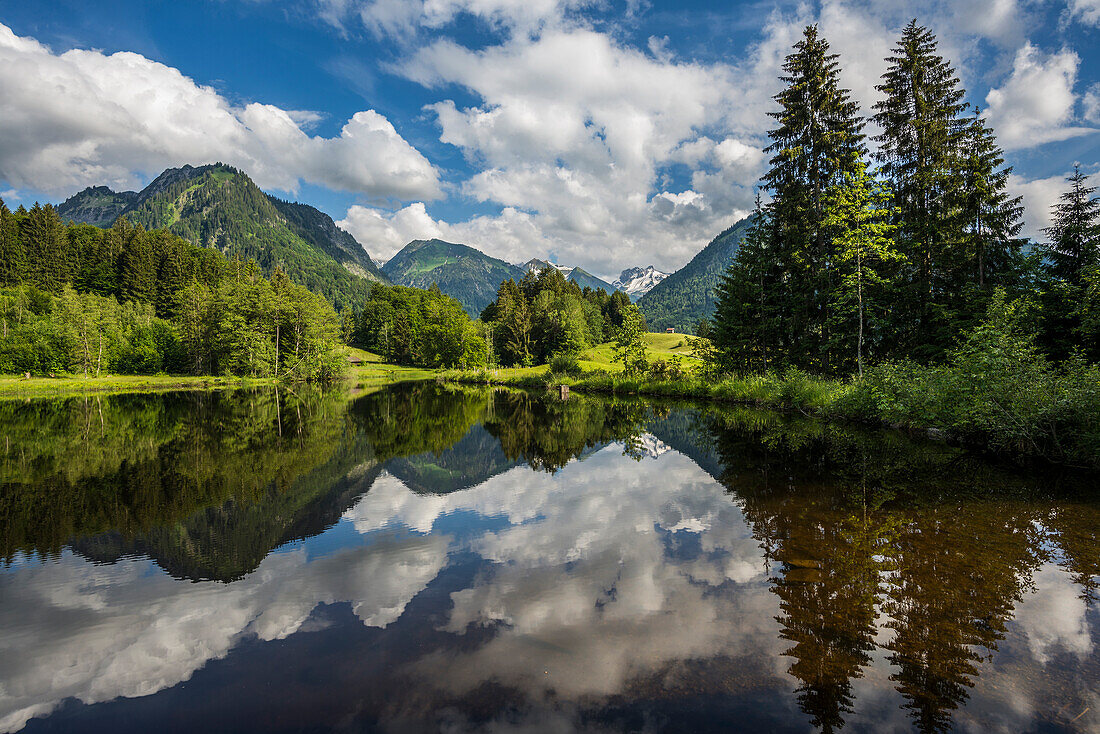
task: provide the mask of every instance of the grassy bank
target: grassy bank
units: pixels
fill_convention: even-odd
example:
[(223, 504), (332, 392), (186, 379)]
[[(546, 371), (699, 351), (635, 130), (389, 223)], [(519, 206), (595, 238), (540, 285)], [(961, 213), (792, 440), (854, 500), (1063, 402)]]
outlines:
[(441, 373), (437, 370), (403, 366), (385, 363), (381, 356), (365, 350), (354, 347), (341, 348), (348, 354), (351, 370), (349, 376), (356, 389), (373, 389), (387, 385), (403, 382), (436, 379)]
[(1014, 369), (1005, 364), (981, 374), (957, 365), (927, 367), (909, 364), (890, 364), (873, 369), (862, 378), (831, 379), (812, 376), (798, 370), (758, 375), (707, 377), (689, 375), (671, 380), (650, 375), (631, 377), (604, 371), (592, 371), (574, 376), (519, 370), (497, 371), (451, 371), (440, 376), (447, 381), (538, 389), (566, 385), (577, 392), (696, 399), (755, 405), (821, 417), (898, 427), (1014, 460), (1036, 458), (1068, 465), (1100, 467), (1100, 373), (1097, 368), (1082, 366), (1059, 371), (1052, 369)]
[[(57, 397), (90, 393), (122, 393), (163, 392), (177, 390), (211, 390), (278, 385), (280, 380), (273, 378), (248, 378), (224, 376), (161, 375), (104, 375), (100, 376), (66, 375), (51, 377), (12, 375), (0, 375), (0, 398)], [(387, 364), (377, 355), (350, 347), (344, 347), (351, 363), (348, 378), (356, 388), (370, 389), (407, 381), (437, 379), (439, 371)]]
[(26, 379), (22, 376), (0, 375), (0, 398), (46, 397), (90, 393), (113, 393), (158, 392), (177, 390), (221, 389), (277, 384), (276, 380), (269, 378), (246, 378), (205, 376), (143, 375), (106, 375), (98, 377), (69, 376), (57, 377), (33, 377)]

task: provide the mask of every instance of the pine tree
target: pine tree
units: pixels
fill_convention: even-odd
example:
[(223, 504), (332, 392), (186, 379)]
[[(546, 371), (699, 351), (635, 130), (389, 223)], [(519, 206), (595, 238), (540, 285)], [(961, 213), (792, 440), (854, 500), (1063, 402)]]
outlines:
[(1100, 198), (1093, 196), (1097, 189), (1093, 186), (1087, 186), (1088, 176), (1081, 173), (1079, 164), (1074, 164), (1074, 173), (1065, 179), (1070, 185), (1069, 189), (1061, 195), (1059, 203), (1052, 208), (1052, 225), (1043, 231), (1050, 240), (1043, 247), (1049, 270), (1052, 275), (1074, 285), (1081, 285), (1086, 274), (1100, 263)]
[(715, 288), (715, 312), (710, 336), (719, 367), (729, 370), (762, 372), (768, 369), (775, 355), (782, 309), (779, 272), (773, 254), (775, 248), (770, 240), (773, 229), (758, 195), (752, 224), (728, 268)]
[(909, 283), (904, 299), (898, 304), (898, 315), (911, 314), (906, 323), (909, 347), (928, 343), (932, 336), (935, 304), (943, 286), (945, 262), (950, 258), (950, 250), (962, 242), (958, 201), (960, 177), (958, 155), (966, 130), (964, 91), (950, 63), (937, 53), (937, 41), (933, 34), (914, 20), (906, 26), (892, 56), (887, 58), (888, 68), (878, 89), (886, 97), (875, 105), (874, 122), (880, 127), (878, 163), (893, 192), (899, 245), (909, 264), (903, 278)]
[(1083, 345), (1090, 359), (1100, 357), (1100, 261), (1100, 198), (1093, 196), (1097, 188), (1087, 185), (1089, 177), (1081, 173), (1079, 165), (1075, 164), (1073, 173), (1065, 179), (1070, 186), (1052, 208), (1052, 225), (1044, 230), (1049, 241), (1040, 245), (1044, 261), (1041, 300), (1042, 305), (1040, 342), (1047, 353), (1056, 361), (1066, 359)]
[(124, 243), (119, 258), (119, 301), (153, 302), (156, 298), (156, 265), (149, 236), (139, 226)]
[(59, 293), (71, 277), (71, 263), (67, 233), (55, 208), (49, 204), (42, 206), (36, 203), (20, 224), (20, 237), (26, 256), (26, 278), (28, 282), (50, 292)]
[(714, 319), (715, 347), (730, 367), (755, 368), (792, 365), (825, 371), (832, 369), (829, 330), (830, 293), (838, 286), (832, 233), (825, 220), (827, 191), (863, 169), (863, 121), (848, 91), (840, 86), (838, 56), (829, 52), (829, 45), (814, 26), (808, 26), (783, 66), (784, 89), (775, 97), (780, 109), (770, 114), (779, 125), (768, 133), (772, 142), (766, 149), (772, 156), (763, 187), (772, 193), (772, 201), (759, 209), (755, 227), (717, 291), (720, 303)]
[[(1018, 237), (1022, 224), (1022, 196), (1013, 197), (1006, 190), (1012, 167), (1006, 166), (1001, 148), (997, 144), (994, 134), (976, 110), (962, 138), (961, 218), (965, 237), (964, 262), (959, 272), (971, 283), (976, 283), (980, 289), (989, 290), (996, 286), (1009, 286), (1015, 281), (1020, 266), (1022, 241)], [(984, 312), (986, 304), (981, 302), (973, 310), (975, 314)]]
[(24, 281), (27, 266), (26, 254), (21, 241), (18, 220), (0, 198), (0, 285), (17, 285)]

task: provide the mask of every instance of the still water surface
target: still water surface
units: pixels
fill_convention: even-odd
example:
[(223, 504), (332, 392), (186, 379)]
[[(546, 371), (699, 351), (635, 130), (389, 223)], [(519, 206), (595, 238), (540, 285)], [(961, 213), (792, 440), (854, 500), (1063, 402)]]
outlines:
[(940, 445), (741, 409), (602, 401), (574, 395), (566, 403), (518, 393), (462, 391), (421, 384), (352, 396), (278, 392), (195, 393), (0, 403), (0, 557), (0, 732), (299, 731), (970, 731), (1027, 732), (1100, 731), (1099, 495), (1090, 478), (1006, 471)]

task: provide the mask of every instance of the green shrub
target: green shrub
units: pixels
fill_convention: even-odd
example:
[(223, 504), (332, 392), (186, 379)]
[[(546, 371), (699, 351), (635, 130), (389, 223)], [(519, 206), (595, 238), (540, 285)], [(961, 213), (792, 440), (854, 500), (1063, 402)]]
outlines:
[(566, 375), (575, 377), (580, 375), (584, 372), (575, 355), (564, 353), (560, 353), (553, 355), (549, 362), (550, 372), (556, 375)]

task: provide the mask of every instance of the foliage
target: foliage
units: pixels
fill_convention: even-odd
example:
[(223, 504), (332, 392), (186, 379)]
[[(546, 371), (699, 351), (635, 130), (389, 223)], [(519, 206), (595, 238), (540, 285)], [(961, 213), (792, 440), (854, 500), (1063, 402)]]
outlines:
[(575, 357), (583, 351), (613, 338), (628, 318), (644, 332), (645, 323), (636, 307), (621, 290), (610, 294), (601, 289), (582, 288), (576, 283), (566, 279), (558, 269), (550, 266), (537, 273), (530, 271), (518, 283), (509, 279), (501, 283), (496, 299), (485, 308), (480, 318), (489, 331), (494, 355), (499, 364), (526, 366), (545, 363), (556, 355), (569, 355)]
[(864, 411), (892, 422), (934, 426), (957, 436), (960, 440), (1003, 453), (1039, 456), (1062, 462), (1100, 463), (1100, 369), (1073, 359), (1060, 369), (1052, 365), (1037, 348), (1034, 335), (1026, 330), (1028, 303), (1007, 300), (1002, 290), (996, 291), (984, 320), (953, 350), (944, 366), (925, 366), (910, 362), (888, 363), (871, 368), (853, 396), (853, 410)]
[[(149, 374), (165, 372), (331, 380), (343, 372), (344, 357), (337, 352), (338, 321), (330, 303), (291, 281), (278, 267), (269, 281), (260, 276), (256, 262), (229, 261), (216, 250), (197, 247), (163, 230), (147, 231), (120, 218), (106, 231), (87, 225), (62, 226), (54, 207), (36, 205), (26, 215), (12, 214), (0, 201), (0, 233), (7, 233), (0, 259), (0, 272), (6, 285), (4, 326), (0, 372), (62, 373), (72, 371), (87, 376), (108, 373)], [(39, 318), (25, 319), (28, 309)]]
[[(834, 339), (829, 348), (837, 350), (838, 369), (850, 369), (851, 362), (844, 363), (844, 353), (854, 354), (858, 374), (863, 375), (864, 355), (869, 351), (873, 355), (887, 338), (889, 309), (893, 294), (892, 284), (882, 275), (884, 269), (904, 259), (895, 249), (892, 236), (896, 226), (889, 224), (889, 192), (863, 169), (854, 174), (846, 174), (843, 183), (830, 188), (826, 196), (826, 214), (824, 222), (833, 232), (834, 263), (838, 273), (838, 284), (830, 298), (828, 328)], [(852, 339), (852, 321), (856, 321), (855, 340)]]
[(155, 317), (151, 304), (131, 303), (120, 304), (113, 298), (88, 293), (80, 294), (67, 285), (57, 296), (27, 286), (0, 289), (0, 373), (37, 374), (75, 373), (85, 376), (98, 376), (105, 373), (153, 374), (165, 371), (180, 371), (181, 357), (179, 338), (170, 324)]
[(562, 353), (552, 356), (548, 364), (551, 373), (555, 375), (564, 375), (576, 377), (582, 374), (583, 370), (575, 355), (566, 353)]
[(624, 313), (623, 322), (618, 331), (613, 349), (613, 362), (622, 364), (624, 373), (629, 377), (640, 375), (648, 369), (649, 365), (646, 345), (643, 339), (644, 329), (644, 321), (636, 309)]
[(443, 294), (437, 286), (424, 290), (375, 283), (353, 320), (352, 337), (355, 342), (397, 364), (427, 367), (474, 367), (486, 364), (489, 358), (487, 343), (480, 325), (472, 321), (457, 300)]

